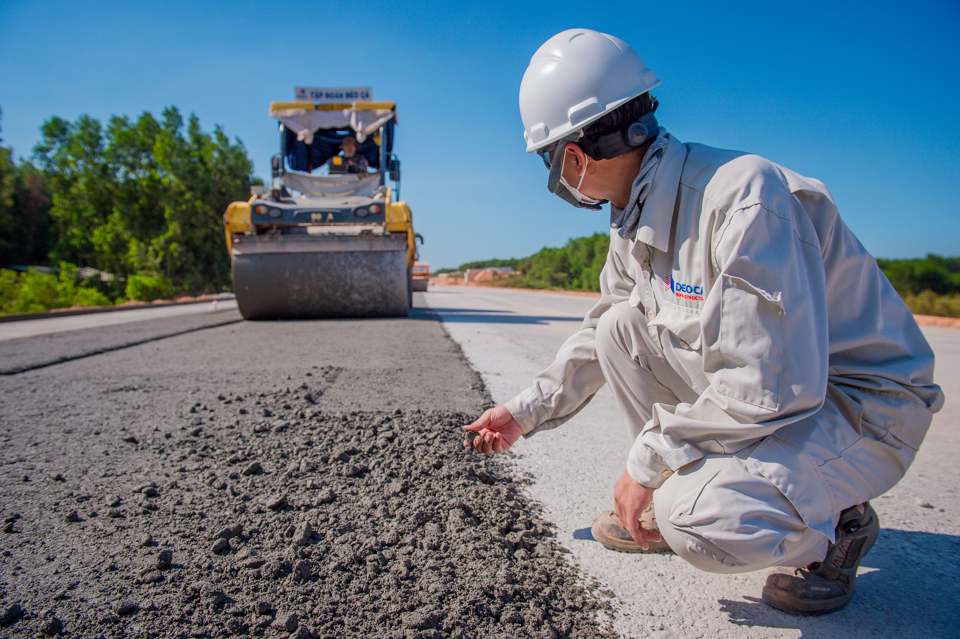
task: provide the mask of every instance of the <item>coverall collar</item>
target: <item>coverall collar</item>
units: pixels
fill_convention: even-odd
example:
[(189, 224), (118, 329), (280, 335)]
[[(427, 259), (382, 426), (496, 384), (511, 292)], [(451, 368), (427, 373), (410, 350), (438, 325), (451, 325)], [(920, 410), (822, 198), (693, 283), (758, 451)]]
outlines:
[(662, 252), (668, 252), (672, 232), (674, 213), (681, 175), (687, 154), (686, 146), (668, 133), (669, 139), (649, 193), (646, 197), (635, 240), (649, 245)]

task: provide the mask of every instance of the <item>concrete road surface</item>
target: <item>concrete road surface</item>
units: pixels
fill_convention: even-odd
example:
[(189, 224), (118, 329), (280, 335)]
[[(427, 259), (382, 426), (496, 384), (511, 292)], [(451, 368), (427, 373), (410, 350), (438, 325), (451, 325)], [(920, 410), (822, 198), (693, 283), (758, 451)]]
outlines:
[[(612, 553), (593, 541), (589, 529), (594, 516), (612, 508), (613, 485), (625, 468), (626, 451), (630, 445), (608, 388), (601, 390), (587, 408), (562, 428), (520, 441), (513, 449), (519, 470), (534, 476), (529, 495), (543, 503), (547, 520), (556, 523), (560, 542), (569, 548), (583, 570), (613, 594), (621, 612), (616, 627), (624, 636), (670, 638), (770, 637), (903, 638), (960, 637), (960, 501), (958, 494), (960, 443), (960, 329), (930, 327), (923, 329), (937, 355), (937, 380), (948, 394), (945, 408), (938, 414), (914, 465), (901, 483), (873, 503), (884, 527), (876, 546), (860, 568), (856, 598), (843, 611), (822, 618), (799, 618), (771, 609), (759, 600), (766, 573), (725, 576), (699, 572), (675, 556), (643, 556)], [(424, 299), (442, 318), (447, 331), (481, 374), (497, 404), (506, 401), (529, 384), (532, 376), (551, 362), (558, 347), (576, 328), (596, 299), (555, 293), (433, 285)]]

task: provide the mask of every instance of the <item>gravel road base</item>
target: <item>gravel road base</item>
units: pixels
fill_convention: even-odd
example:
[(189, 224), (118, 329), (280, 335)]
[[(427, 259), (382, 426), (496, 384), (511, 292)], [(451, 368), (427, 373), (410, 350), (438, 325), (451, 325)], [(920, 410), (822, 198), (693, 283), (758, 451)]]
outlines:
[[(0, 377), (0, 573), (0, 636), (67, 635), (89, 637), (213, 637), (241, 635), (307, 637), (502, 637), (612, 636), (610, 595), (580, 578), (504, 457), (485, 458), (463, 448), (460, 428), (490, 402), (482, 383), (431, 313), (420, 311), (406, 320), (222, 324), (164, 338), (148, 321), (139, 328), (150, 341), (120, 348), (106, 330), (78, 331), (70, 342), (96, 355), (71, 350), (71, 361)], [(53, 362), (58, 356), (48, 348), (64, 340), (18, 339), (15, 350), (22, 362)]]

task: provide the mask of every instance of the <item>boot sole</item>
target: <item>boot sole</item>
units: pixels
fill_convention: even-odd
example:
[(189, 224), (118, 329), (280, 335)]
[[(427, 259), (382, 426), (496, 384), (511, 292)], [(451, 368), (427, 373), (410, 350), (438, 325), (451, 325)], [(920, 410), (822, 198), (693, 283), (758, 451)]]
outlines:
[[(847, 595), (827, 600), (812, 602), (806, 601), (795, 597), (786, 591), (765, 585), (761, 595), (762, 600), (773, 608), (798, 616), (816, 616), (828, 614), (838, 611), (847, 605), (854, 595), (855, 585)], [(873, 547), (879, 535), (880, 528), (879, 519), (875, 511), (869, 506), (872, 513), (872, 520), (865, 544), (861, 553), (857, 568)]]
[(817, 616), (829, 614), (840, 610), (847, 605), (853, 596), (852, 590), (848, 595), (828, 600), (813, 602), (808, 602), (794, 597), (785, 591), (764, 586), (761, 597), (763, 601), (772, 607), (787, 613), (799, 616)]

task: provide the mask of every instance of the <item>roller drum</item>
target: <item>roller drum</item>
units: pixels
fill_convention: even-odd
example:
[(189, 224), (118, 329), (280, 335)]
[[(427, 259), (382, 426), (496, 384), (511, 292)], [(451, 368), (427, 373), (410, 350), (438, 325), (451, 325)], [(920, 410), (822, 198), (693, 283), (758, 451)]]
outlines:
[(409, 286), (406, 259), (406, 244), (402, 237), (382, 236), (337, 236), (327, 237), (305, 236), (298, 238), (246, 237), (235, 243), (232, 258), (233, 283), (239, 310), (246, 320), (379, 317), (402, 317), (408, 315)]

